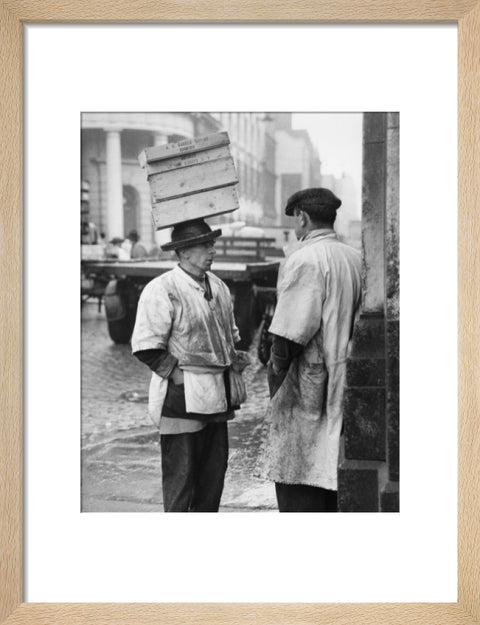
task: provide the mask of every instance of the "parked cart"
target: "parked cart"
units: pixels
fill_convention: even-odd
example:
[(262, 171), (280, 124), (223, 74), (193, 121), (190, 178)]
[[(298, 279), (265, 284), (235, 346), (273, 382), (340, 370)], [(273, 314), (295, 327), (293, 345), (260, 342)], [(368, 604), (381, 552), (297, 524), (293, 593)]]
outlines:
[[(234, 311), (241, 338), (241, 349), (249, 349), (255, 329), (266, 319), (271, 312), (279, 266), (279, 261), (266, 259), (266, 253), (274, 240), (268, 239), (226, 237), (219, 241), (219, 252), (211, 270), (229, 286), (234, 303)], [(105, 260), (82, 260), (83, 281), (91, 287), (83, 291), (81, 296), (84, 300), (90, 296), (98, 298), (99, 304), (104, 303), (110, 337), (116, 343), (128, 343), (132, 335), (138, 301), (141, 291), (149, 281), (174, 267), (177, 262), (174, 258), (163, 260), (147, 260), (127, 261)]]

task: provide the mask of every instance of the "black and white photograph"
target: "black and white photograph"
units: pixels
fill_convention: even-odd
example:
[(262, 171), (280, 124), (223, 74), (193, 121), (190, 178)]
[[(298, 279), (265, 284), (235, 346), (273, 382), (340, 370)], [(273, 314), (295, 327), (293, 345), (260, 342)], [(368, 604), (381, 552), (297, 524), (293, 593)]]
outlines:
[(80, 229), (81, 241), (81, 511), (85, 513), (172, 512), (399, 512), (399, 162), (400, 116), (398, 112), (126, 112), (94, 111), (81, 113)]

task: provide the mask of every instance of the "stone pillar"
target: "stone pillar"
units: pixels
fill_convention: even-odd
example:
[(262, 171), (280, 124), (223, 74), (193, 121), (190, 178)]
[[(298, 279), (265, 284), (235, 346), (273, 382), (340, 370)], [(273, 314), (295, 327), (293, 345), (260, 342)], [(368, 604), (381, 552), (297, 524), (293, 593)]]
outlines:
[(384, 262), (385, 246), (385, 225), (386, 175), (387, 164), (386, 159), (386, 133), (387, 115), (383, 113), (364, 114), (363, 131), (363, 173), (362, 196), (362, 231), (363, 253), (363, 278), (364, 284), (363, 294), (362, 313), (367, 314), (375, 313), (383, 315), (385, 302), (385, 266)]
[(113, 237), (124, 237), (123, 198), (122, 175), (121, 150), (121, 131), (117, 128), (105, 128), (106, 136), (106, 174), (107, 178), (106, 182), (107, 206), (107, 236), (109, 240)]
[(386, 294), (386, 354), (387, 366), (386, 370), (387, 402), (387, 450), (388, 482), (383, 488), (381, 494), (381, 511), (392, 511), (399, 510), (399, 491), (398, 487), (399, 479), (399, 117), (398, 113), (389, 113), (387, 118), (387, 186), (385, 224)]
[(338, 494), (340, 511), (398, 511), (398, 197), (399, 193), (398, 184), (398, 114), (368, 113), (364, 115), (363, 142), (362, 235), (363, 249), (363, 294), (361, 312), (354, 330), (351, 353), (347, 363), (347, 377), (344, 402), (344, 444), (341, 451)]

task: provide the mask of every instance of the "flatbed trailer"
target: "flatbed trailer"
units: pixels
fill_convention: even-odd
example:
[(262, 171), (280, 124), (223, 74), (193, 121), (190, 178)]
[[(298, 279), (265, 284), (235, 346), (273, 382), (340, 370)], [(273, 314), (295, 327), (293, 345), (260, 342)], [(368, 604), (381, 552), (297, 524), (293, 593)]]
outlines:
[[(86, 285), (82, 290), (82, 298), (97, 297), (100, 305), (104, 302), (109, 334), (114, 343), (128, 343), (132, 335), (138, 302), (142, 290), (149, 281), (173, 268), (179, 262), (174, 258), (162, 260), (133, 260), (129, 261), (107, 260), (82, 260), (82, 277)], [(270, 316), (280, 262), (273, 260), (257, 260), (258, 256), (237, 258), (228, 256), (214, 261), (211, 271), (226, 283), (230, 290), (234, 304), (234, 313), (241, 337), (240, 349), (249, 349), (255, 329)]]

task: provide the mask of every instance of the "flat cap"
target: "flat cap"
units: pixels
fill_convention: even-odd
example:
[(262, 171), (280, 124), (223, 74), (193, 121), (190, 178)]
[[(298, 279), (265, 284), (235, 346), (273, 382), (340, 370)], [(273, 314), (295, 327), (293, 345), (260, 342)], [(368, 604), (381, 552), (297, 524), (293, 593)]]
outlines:
[(321, 218), (323, 215), (331, 214), (335, 215), (335, 211), (341, 206), (342, 202), (330, 189), (318, 187), (320, 188), (309, 188), (296, 192), (288, 199), (285, 210), (285, 214), (289, 216), (293, 215), (295, 209), (303, 210), (313, 217)]

